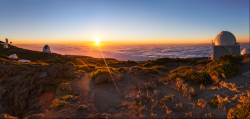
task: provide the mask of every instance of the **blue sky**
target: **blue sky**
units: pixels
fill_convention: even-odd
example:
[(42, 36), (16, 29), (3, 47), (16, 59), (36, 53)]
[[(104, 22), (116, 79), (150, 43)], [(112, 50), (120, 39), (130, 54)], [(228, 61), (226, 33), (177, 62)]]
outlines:
[(233, 33), (238, 41), (249, 41), (249, 0), (0, 0), (0, 40), (4, 40), (7, 36), (12, 42), (25, 42), (40, 43), (47, 42), (69, 42), (73, 43), (80, 42), (91, 42), (98, 38), (104, 42), (116, 42), (159, 43), (170, 43), (174, 42), (181, 43), (190, 43), (191, 41), (195, 43), (201, 43), (205, 42), (210, 43), (220, 31), (229, 31)]

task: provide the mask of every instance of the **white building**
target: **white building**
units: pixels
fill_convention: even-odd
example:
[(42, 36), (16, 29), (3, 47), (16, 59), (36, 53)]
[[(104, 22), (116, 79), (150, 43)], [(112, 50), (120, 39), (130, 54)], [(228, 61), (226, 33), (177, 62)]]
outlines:
[(46, 44), (43, 48), (43, 52), (46, 52), (51, 53), (51, 50), (49, 46), (47, 45)]
[(5, 40), (7, 41), (4, 43), (0, 43), (3, 44), (3, 48), (8, 48), (8, 39), (6, 38)]
[(236, 39), (234, 35), (230, 32), (226, 31), (223, 31), (219, 33), (216, 37), (214, 41), (214, 43), (212, 40), (213, 52), (212, 54), (211, 52), (211, 59), (216, 60), (217, 60), (219, 56), (224, 55), (222, 54), (232, 53), (236, 55), (240, 55), (240, 46), (236, 41)]

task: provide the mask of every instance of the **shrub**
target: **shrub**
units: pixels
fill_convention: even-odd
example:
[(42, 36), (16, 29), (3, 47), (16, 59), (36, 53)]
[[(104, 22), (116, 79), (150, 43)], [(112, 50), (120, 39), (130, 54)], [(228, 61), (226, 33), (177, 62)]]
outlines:
[(169, 79), (175, 81), (176, 78), (179, 77), (183, 79), (188, 82), (195, 84), (207, 84), (211, 83), (209, 81), (209, 75), (208, 73), (203, 71), (204, 72), (198, 72), (194, 70), (192, 66), (181, 66), (176, 69), (170, 71), (171, 74), (169, 75), (168, 76)]
[(121, 67), (117, 68), (117, 71), (128, 70), (128, 68), (126, 67)]
[(102, 75), (106, 75), (110, 73), (109, 72), (107, 69), (99, 69), (90, 73), (90, 80), (95, 80), (98, 76)]
[(64, 100), (60, 100), (56, 99), (52, 101), (52, 105), (48, 108), (51, 109), (58, 110), (59, 109), (67, 104), (68, 103)]
[(130, 64), (138, 64), (134, 61), (132, 61), (128, 60), (127, 63)]
[(218, 107), (219, 103), (218, 99), (216, 98), (212, 99), (210, 102), (209, 100), (210, 105), (214, 107)]
[(223, 72), (227, 77), (228, 78), (229, 78), (237, 74), (237, 73), (240, 69), (240, 66), (234, 63), (231, 63), (228, 59), (227, 61), (219, 63), (220, 64), (216, 63), (215, 63), (211, 66), (206, 68), (205, 70), (209, 73), (216, 75), (221, 75)]
[(170, 73), (183, 73), (187, 71), (188, 69), (192, 69), (194, 67), (190, 66), (181, 66), (175, 69), (170, 71)]
[(21, 65), (17, 67), (19, 68), (18, 69), (22, 71), (28, 70), (30, 68), (27, 66)]
[(237, 56), (233, 54), (225, 54), (223, 55), (219, 57), (217, 57), (219, 58), (215, 61), (220, 63), (224, 62), (229, 61), (229, 62), (238, 64), (244, 60), (244, 56), (240, 55), (241, 56)]
[(76, 65), (72, 62), (68, 62), (67, 64), (66, 62), (66, 65), (70, 65), (74, 66)]
[(231, 102), (236, 102), (236, 99), (235, 98), (231, 98)]
[(235, 117), (239, 119), (244, 119), (250, 116), (250, 100), (248, 97), (248, 100), (244, 101), (243, 104), (238, 104), (237, 107), (233, 108), (230, 109), (227, 116), (229, 118), (233, 118)]
[(209, 81), (209, 74), (207, 72), (203, 72), (199, 73), (197, 72), (193, 69), (190, 69), (188, 70), (182, 74), (181, 73), (181, 77), (186, 81), (194, 84), (207, 84), (211, 83)]
[(166, 79), (164, 77), (157, 80), (160, 82), (166, 81), (165, 80)]
[(77, 67), (76, 65), (76, 70), (82, 70), (86, 72), (90, 72), (92, 70), (86, 65), (78, 65)]
[(151, 67), (156, 65), (157, 64), (153, 61), (148, 61), (150, 62), (147, 62), (141, 66), (145, 67)]
[(163, 66), (156, 65), (156, 66), (151, 67), (158, 70), (168, 71), (168, 68)]
[(66, 95), (61, 97), (60, 96), (60, 100), (66, 101), (73, 98), (75, 96), (71, 95)]
[(182, 76), (178, 73), (172, 73), (168, 75), (168, 77), (171, 81), (175, 81), (176, 79), (177, 78)]
[(164, 97), (168, 99), (173, 99), (174, 95), (173, 94), (171, 94), (169, 95)]
[(78, 70), (78, 72), (85, 73), (87, 72), (83, 70)]
[(172, 58), (159, 58), (155, 60), (155, 63), (160, 64), (166, 63), (172, 60), (170, 59)]
[(159, 74), (159, 71), (156, 69), (148, 68), (150, 69), (147, 69), (150, 73), (155, 74)]

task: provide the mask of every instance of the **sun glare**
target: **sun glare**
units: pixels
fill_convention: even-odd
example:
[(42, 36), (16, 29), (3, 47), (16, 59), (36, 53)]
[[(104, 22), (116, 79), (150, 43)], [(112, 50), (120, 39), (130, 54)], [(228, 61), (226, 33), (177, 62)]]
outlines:
[(96, 45), (99, 45), (100, 40), (98, 39), (95, 40)]

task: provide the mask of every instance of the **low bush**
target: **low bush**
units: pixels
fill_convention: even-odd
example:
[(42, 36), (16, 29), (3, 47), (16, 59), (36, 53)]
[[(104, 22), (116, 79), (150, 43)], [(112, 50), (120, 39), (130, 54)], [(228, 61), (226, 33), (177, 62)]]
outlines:
[(152, 67), (150, 67), (158, 70), (167, 71), (168, 71), (168, 68), (164, 66), (161, 66), (157, 65)]
[(146, 63), (141, 66), (143, 67), (151, 67), (157, 65), (155, 62), (156, 61), (150, 61), (146, 62)]
[(221, 63), (228, 61), (231, 63), (239, 64), (240, 63), (244, 60), (244, 56), (241, 55), (237, 56), (233, 54), (225, 54), (219, 57), (218, 58), (216, 61), (216, 62)]
[(164, 77), (157, 80), (160, 82), (166, 81), (165, 80), (166, 79)]
[(67, 104), (68, 103), (64, 100), (60, 100), (56, 99), (54, 101), (53, 99), (51, 106), (48, 108), (51, 109), (58, 110), (59, 109)]
[(218, 99), (216, 98), (215, 98), (210, 101), (209, 102), (210, 105), (214, 107), (218, 107), (219, 103)]
[(156, 69), (150, 68), (146, 69), (152, 74), (159, 74), (159, 71)]
[(77, 70), (77, 71), (82, 73), (86, 73), (86, 71), (82, 70)]
[(176, 78), (179, 77), (183, 79), (188, 82), (195, 84), (207, 84), (211, 83), (209, 81), (209, 74), (206, 72), (198, 72), (194, 70), (192, 66), (181, 66), (176, 69), (170, 71), (171, 74), (168, 75), (168, 78), (173, 81), (175, 81)]
[(24, 65), (19, 65), (18, 68), (19, 70), (24, 71), (29, 69), (29, 67)]
[[(95, 70), (96, 67), (91, 65), (91, 66), (88, 66), (88, 65), (77, 65), (75, 66), (76, 67), (76, 70), (82, 70), (86, 72), (89, 72), (93, 70)], [(92, 67), (90, 68), (90, 67)], [(93, 68), (91, 69), (91, 68)]]
[(169, 95), (164, 97), (168, 99), (173, 99), (174, 95), (173, 94), (171, 94)]
[(248, 117), (250, 117), (250, 100), (248, 97), (248, 100), (244, 101), (243, 104), (238, 104), (237, 107), (233, 108), (230, 109), (227, 116), (229, 119), (233, 118), (244, 119)]
[(98, 76), (102, 75), (106, 75), (110, 73), (109, 72), (107, 69), (97, 69), (97, 70), (90, 73), (90, 80), (95, 80)]
[(66, 95), (61, 97), (60, 96), (60, 100), (66, 101), (73, 98), (75, 96), (71, 95)]
[(119, 67), (118, 69), (117, 67), (117, 71), (129, 70), (128, 69), (127, 67)]
[(67, 62), (66, 65), (70, 65), (74, 66), (76, 65), (72, 62)]
[(181, 66), (175, 69), (170, 71), (170, 73), (183, 73), (190, 69), (195, 68), (191, 66)]
[(227, 60), (227, 61), (219, 63), (218, 65), (218, 63), (214, 63), (210, 66), (205, 69), (205, 71), (207, 71), (209, 73), (216, 75), (221, 75), (223, 72), (227, 77), (228, 78), (229, 78), (237, 74), (237, 73), (240, 69), (240, 66)]

